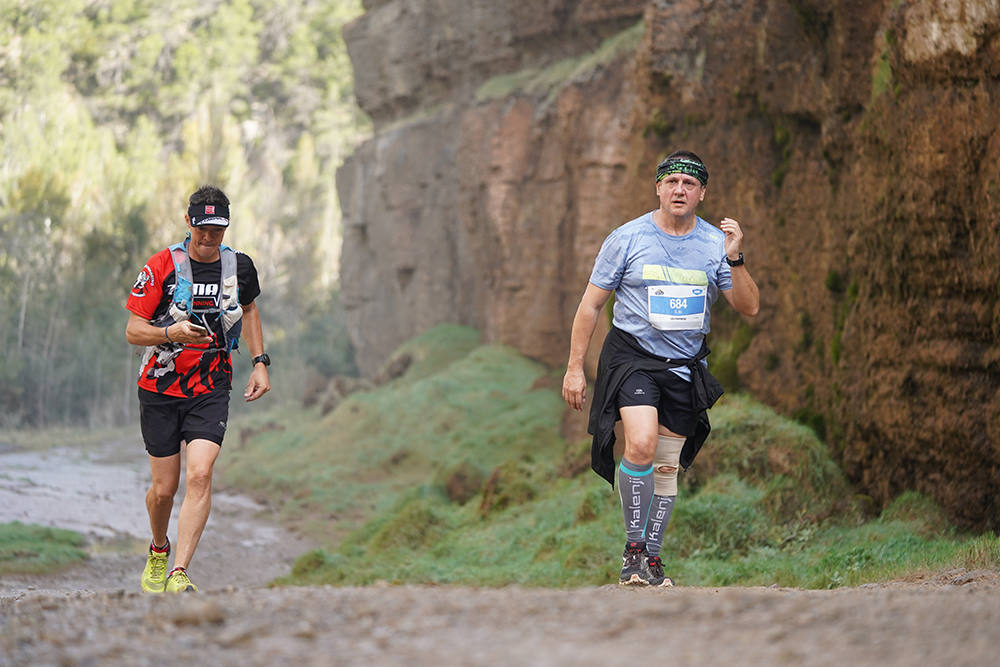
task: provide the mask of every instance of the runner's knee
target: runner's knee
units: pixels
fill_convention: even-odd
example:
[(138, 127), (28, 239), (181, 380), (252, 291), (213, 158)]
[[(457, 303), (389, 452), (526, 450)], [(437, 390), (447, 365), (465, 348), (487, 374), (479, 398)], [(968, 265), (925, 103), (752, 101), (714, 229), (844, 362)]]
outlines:
[(171, 502), (175, 495), (179, 485), (176, 481), (160, 482), (154, 481), (151, 487), (151, 494), (157, 503), (162, 503)]
[(626, 444), (625, 457), (637, 464), (652, 462), (657, 449), (657, 437), (655, 433), (648, 436), (634, 436), (626, 439)]
[(686, 438), (680, 437), (664, 436), (660, 435), (657, 439), (656, 451), (653, 464), (655, 491), (656, 495), (673, 496), (677, 494), (677, 479), (680, 453)]
[(211, 487), (212, 471), (211, 467), (205, 468), (199, 467), (190, 469), (187, 471), (185, 483), (187, 490), (197, 492), (203, 492), (207, 490)]

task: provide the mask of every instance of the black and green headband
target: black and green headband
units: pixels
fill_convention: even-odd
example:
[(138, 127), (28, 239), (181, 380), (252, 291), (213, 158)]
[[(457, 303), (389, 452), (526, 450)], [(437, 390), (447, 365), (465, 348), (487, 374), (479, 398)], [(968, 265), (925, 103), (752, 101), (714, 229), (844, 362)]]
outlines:
[(666, 176), (671, 174), (680, 173), (692, 176), (698, 179), (703, 186), (707, 185), (708, 179), (708, 172), (705, 166), (699, 162), (685, 158), (667, 158), (660, 163), (657, 167), (656, 178), (657, 183)]

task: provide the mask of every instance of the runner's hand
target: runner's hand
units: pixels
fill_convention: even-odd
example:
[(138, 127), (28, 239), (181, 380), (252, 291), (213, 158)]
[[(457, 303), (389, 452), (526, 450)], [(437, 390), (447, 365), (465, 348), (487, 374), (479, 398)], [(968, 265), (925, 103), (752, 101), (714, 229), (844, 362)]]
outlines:
[(720, 223), (720, 228), (725, 234), (724, 246), (726, 254), (732, 259), (736, 259), (741, 251), (743, 234), (739, 223), (734, 219), (726, 217)]
[(568, 369), (564, 377), (562, 392), (562, 396), (569, 406), (579, 411), (582, 410), (586, 400), (586, 380), (582, 369)]
[(208, 344), (212, 343), (213, 339), (209, 332), (205, 328), (193, 323), (189, 321), (183, 321), (170, 327), (170, 338), (172, 342), (188, 344)]
[(263, 364), (256, 364), (249, 379), (247, 387), (244, 393), (245, 400), (248, 402), (258, 399), (270, 390), (269, 377), (267, 367)]

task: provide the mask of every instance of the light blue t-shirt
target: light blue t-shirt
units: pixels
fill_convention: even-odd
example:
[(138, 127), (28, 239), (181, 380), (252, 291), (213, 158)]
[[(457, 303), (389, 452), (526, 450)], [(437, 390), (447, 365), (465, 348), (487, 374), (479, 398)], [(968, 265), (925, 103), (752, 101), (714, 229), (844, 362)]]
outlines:
[[(725, 259), (724, 232), (698, 217), (693, 231), (683, 236), (668, 235), (657, 227), (650, 212), (615, 229), (604, 242), (595, 262), (589, 282), (600, 288), (616, 292), (613, 323), (616, 327), (635, 336), (643, 348), (656, 355), (669, 358), (690, 358), (697, 354), (710, 327), (710, 309), (721, 291), (733, 289), (730, 268)], [(673, 371), (689, 380), (690, 370), (679, 366)]]

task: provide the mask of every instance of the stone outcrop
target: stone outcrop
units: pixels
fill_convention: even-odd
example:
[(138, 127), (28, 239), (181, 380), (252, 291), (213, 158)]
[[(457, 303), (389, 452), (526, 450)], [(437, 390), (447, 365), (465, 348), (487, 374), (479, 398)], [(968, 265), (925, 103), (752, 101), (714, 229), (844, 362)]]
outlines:
[[(719, 0), (551, 0), (535, 3), (440, 0), (423, 3), (389, 0), (365, 4), (368, 11), (345, 31), (355, 69), (358, 100), (373, 119), (375, 133), (337, 173), (345, 224), (341, 285), (360, 368), (372, 375), (397, 344), (432, 325), (449, 321), (477, 326), (489, 341), (505, 343), (554, 366), (565, 363), (570, 323), (600, 243), (612, 228), (655, 206), (652, 177), (656, 161), (675, 147), (692, 149), (704, 158), (712, 174), (702, 216), (714, 222), (727, 215), (743, 221), (747, 261), (762, 290), (762, 312), (749, 324), (754, 337), (738, 362), (740, 382), (755, 396), (813, 425), (835, 449), (851, 478), (881, 504), (908, 488), (931, 494), (963, 525), (1000, 528), (1000, 140), (1000, 1), (773, 0), (742, 3)], [(723, 341), (741, 322), (719, 315), (714, 336)]]

